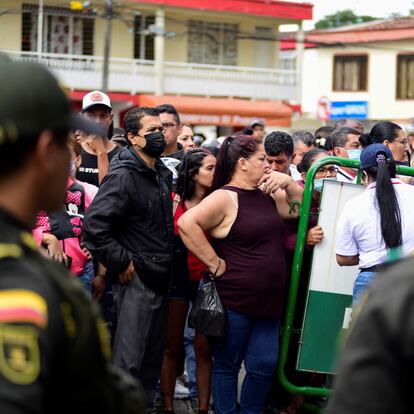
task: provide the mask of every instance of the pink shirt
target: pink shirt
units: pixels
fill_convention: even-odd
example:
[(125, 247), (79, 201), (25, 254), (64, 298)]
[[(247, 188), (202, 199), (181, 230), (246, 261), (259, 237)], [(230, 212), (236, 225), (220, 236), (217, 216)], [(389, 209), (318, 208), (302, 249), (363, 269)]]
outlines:
[[(74, 276), (77, 276), (83, 272), (87, 259), (80, 246), (80, 234), (79, 237), (67, 238), (63, 241), (59, 241), (65, 253), (72, 258), (72, 263), (70, 269)], [(99, 188), (97, 187), (85, 182), (76, 181), (76, 183), (82, 186), (84, 190), (85, 211), (88, 209)], [(50, 230), (37, 223), (37, 226), (32, 231), (34, 237), (39, 245), (42, 246), (43, 233), (50, 233)], [(71, 177), (68, 181), (67, 188), (70, 188), (74, 181)]]

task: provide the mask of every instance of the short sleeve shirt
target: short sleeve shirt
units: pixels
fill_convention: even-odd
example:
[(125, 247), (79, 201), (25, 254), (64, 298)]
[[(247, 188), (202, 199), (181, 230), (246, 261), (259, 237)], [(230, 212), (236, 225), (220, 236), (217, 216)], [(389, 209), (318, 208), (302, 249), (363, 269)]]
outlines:
[[(81, 154), (82, 160), (77, 172), (76, 176), (77, 180), (94, 185), (94, 186), (99, 187), (98, 161), (97, 156), (89, 153), (82, 149)], [(109, 163), (115, 155), (120, 151), (120, 147), (116, 147), (108, 153)]]
[[(381, 228), (380, 216), (375, 193), (375, 182), (367, 187), (364, 193), (348, 201), (345, 206), (337, 226), (336, 243), (335, 251), (337, 255), (350, 256), (354, 256), (359, 254), (359, 268), (366, 268), (383, 263), (387, 260), (388, 250), (382, 237)], [(407, 254), (414, 251), (414, 216), (413, 212), (414, 200), (414, 187), (408, 185), (402, 182), (398, 179), (392, 179), (393, 187), (396, 192), (402, 220), (402, 236), (403, 242), (402, 246), (403, 254)]]

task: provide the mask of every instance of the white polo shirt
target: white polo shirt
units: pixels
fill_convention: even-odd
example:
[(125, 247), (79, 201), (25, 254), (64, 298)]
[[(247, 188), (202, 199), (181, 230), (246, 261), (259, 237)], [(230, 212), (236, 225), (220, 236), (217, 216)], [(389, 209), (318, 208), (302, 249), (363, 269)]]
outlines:
[[(375, 183), (371, 183), (364, 192), (346, 203), (337, 226), (336, 237), (336, 254), (347, 256), (354, 256), (359, 254), (359, 268), (368, 268), (385, 262), (389, 252), (382, 238), (380, 222), (380, 214), (377, 206), (375, 192)], [(402, 227), (402, 250), (404, 255), (414, 251), (414, 187), (406, 184), (398, 179), (392, 179), (393, 185), (396, 192), (401, 215)]]

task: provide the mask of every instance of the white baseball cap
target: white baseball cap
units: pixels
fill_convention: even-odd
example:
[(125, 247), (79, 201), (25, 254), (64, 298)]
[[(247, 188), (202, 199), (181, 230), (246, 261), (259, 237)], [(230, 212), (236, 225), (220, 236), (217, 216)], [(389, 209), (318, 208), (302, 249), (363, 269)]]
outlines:
[(83, 98), (82, 105), (82, 111), (84, 111), (91, 107), (95, 105), (102, 105), (106, 106), (110, 109), (112, 109), (110, 100), (109, 96), (102, 92), (97, 90), (96, 90), (86, 94)]

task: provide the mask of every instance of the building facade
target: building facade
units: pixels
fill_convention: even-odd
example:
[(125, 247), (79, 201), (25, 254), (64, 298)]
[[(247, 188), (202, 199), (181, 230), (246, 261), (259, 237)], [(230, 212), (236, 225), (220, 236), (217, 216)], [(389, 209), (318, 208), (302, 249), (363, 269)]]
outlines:
[[(329, 102), (328, 120), (333, 121), (348, 117), (359, 118), (368, 125), (380, 120), (393, 120), (412, 127), (414, 115), (414, 16), (376, 21), (333, 29), (311, 31), (306, 33), (302, 78), (303, 85), (301, 103), (302, 117), (311, 120), (324, 115), (323, 102)], [(281, 60), (286, 62), (295, 60), (294, 41), (287, 39), (282, 44)]]
[(101, 1), (84, 3), (58, 0), (2, 0), (0, 12), (0, 49), (15, 58), (42, 62), (52, 70), (69, 90), (72, 98), (77, 106), (85, 91), (102, 88), (106, 25), (108, 18), (111, 23), (108, 88), (118, 122), (130, 106), (169, 102), (176, 105), (183, 115), (183, 120), (197, 124), (239, 127), (247, 125), (252, 118), (263, 118), (271, 125), (289, 125), (292, 111), (283, 101), (293, 99), (298, 95), (296, 70), (279, 68), (279, 25), (295, 23), (300, 25), (303, 20), (312, 18), (312, 6), (308, 4), (261, 0), (119, 0), (112, 9), (104, 9)]

